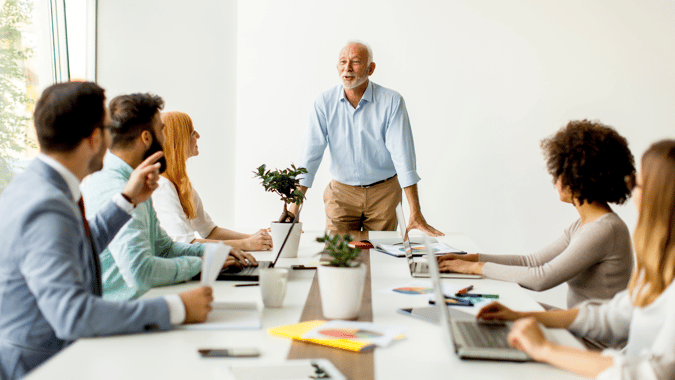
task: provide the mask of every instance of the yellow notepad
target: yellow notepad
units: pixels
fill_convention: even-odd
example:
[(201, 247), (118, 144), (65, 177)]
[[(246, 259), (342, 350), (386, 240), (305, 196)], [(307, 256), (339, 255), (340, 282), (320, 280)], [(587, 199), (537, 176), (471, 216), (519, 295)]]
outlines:
[(357, 352), (363, 352), (372, 350), (376, 345), (372, 344), (345, 339), (303, 339), (301, 335), (327, 322), (323, 320), (314, 320), (291, 325), (286, 325), (268, 329), (270, 334), (293, 339), (342, 349)]

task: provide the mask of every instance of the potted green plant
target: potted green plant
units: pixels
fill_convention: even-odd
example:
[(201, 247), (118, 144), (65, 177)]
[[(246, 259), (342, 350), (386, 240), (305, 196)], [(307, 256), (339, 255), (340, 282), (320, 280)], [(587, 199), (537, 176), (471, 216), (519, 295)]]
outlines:
[(357, 317), (360, 311), (365, 281), (366, 266), (356, 261), (361, 251), (357, 248), (351, 248), (348, 244), (353, 240), (349, 234), (330, 236), (324, 233), (324, 237), (317, 238), (317, 242), (325, 242), (325, 252), (331, 256), (331, 262), (318, 267), (318, 279), (322, 305), (323, 317), (330, 319), (353, 319)]
[[(272, 192), (278, 194), (284, 203), (283, 211), (278, 221), (272, 222), (270, 226), (274, 249), (274, 253), (276, 254), (292, 225), (295, 215), (288, 210), (288, 204), (294, 203), (298, 205), (302, 204), (305, 197), (303, 192), (298, 189), (299, 179), (296, 177), (307, 172), (305, 168), (297, 168), (292, 163), (291, 168), (283, 169), (267, 170), (265, 165), (263, 164), (254, 171), (255, 176), (261, 178), (261, 183), (267, 192)], [(302, 229), (302, 223), (297, 222), (288, 238), (280, 257), (297, 257), (300, 237)]]

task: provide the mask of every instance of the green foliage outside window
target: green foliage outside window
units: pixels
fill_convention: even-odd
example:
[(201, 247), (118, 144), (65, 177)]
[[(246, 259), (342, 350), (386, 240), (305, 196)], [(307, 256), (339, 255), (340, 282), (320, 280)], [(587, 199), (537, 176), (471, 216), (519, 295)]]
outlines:
[(11, 180), (13, 175), (11, 164), (27, 145), (34, 144), (26, 138), (26, 127), (34, 101), (28, 96), (28, 77), (24, 62), (31, 57), (33, 53), (32, 49), (24, 46), (20, 29), (31, 24), (31, 16), (33, 9), (33, 2), (25, 0), (5, 0), (0, 9), (0, 194)]

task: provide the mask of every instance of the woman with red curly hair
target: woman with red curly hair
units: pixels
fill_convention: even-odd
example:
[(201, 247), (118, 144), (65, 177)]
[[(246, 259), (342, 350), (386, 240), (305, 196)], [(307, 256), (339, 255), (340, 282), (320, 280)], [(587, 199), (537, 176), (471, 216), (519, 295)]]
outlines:
[(626, 288), (633, 268), (633, 259), (629, 230), (619, 216), (612, 211), (610, 203), (622, 204), (627, 200), (634, 186), (635, 174), (634, 160), (626, 140), (612, 128), (597, 122), (585, 121), (571, 121), (555, 134), (541, 143), (547, 162), (548, 171), (553, 178), (561, 201), (573, 205), (580, 218), (567, 228), (562, 236), (542, 250), (529, 255), (448, 254), (439, 258), (441, 271), (476, 274), (495, 279), (517, 283), (524, 287), (537, 291), (547, 290), (565, 282), (569, 285), (566, 306), (571, 307), (587, 299), (610, 299), (617, 293)]

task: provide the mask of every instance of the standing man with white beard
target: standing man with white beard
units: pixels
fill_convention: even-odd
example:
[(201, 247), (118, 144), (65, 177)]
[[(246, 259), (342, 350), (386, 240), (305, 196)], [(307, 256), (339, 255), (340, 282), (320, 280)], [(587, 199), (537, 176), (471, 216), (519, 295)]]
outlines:
[[(327, 145), (332, 156), (331, 171), (333, 178), (323, 194), (326, 212), (326, 228), (333, 231), (384, 230), (395, 230), (397, 223), (395, 207), (401, 200), (403, 187), (410, 206), (410, 217), (407, 230), (418, 229), (431, 236), (443, 236), (441, 232), (429, 225), (421, 213), (416, 182), (420, 180), (416, 170), (416, 160), (413, 139), (405, 103), (400, 94), (369, 81), (369, 77), (375, 70), (371, 49), (363, 43), (350, 42), (340, 52), (337, 67), (342, 84), (323, 93), (317, 98), (301, 148), (299, 167), (304, 167), (309, 171), (300, 181), (300, 190), (304, 192), (311, 186)], [(292, 214), (297, 214), (297, 205), (292, 204), (290, 210)]]

